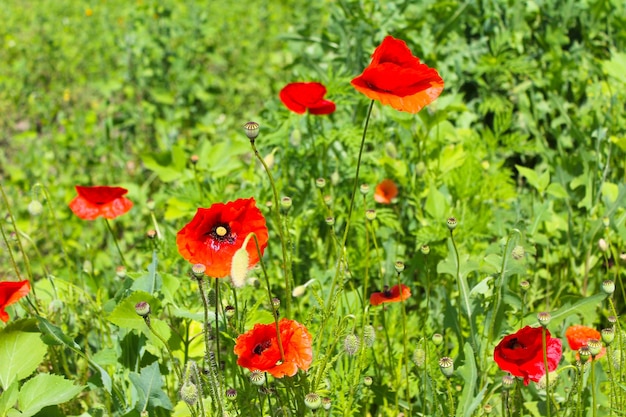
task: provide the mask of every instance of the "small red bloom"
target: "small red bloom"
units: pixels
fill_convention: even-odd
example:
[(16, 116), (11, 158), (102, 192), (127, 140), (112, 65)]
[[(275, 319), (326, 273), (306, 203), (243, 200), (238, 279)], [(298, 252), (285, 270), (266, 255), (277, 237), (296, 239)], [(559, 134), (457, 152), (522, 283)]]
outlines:
[[(535, 328), (527, 326), (513, 334), (505, 336), (501, 342), (497, 345), (494, 351), (494, 359), (500, 368), (504, 371), (508, 372), (517, 377), (522, 377), (526, 386), (530, 380), (538, 382), (545, 373), (542, 343), (542, 327)], [(551, 337), (550, 333), (546, 328), (546, 347), (548, 366), (550, 372), (555, 371), (562, 356), (562, 345), (560, 339)]]
[(393, 302), (397, 302), (402, 301), (408, 299), (411, 295), (410, 289), (406, 286), (402, 284), (397, 284), (390, 288), (385, 288), (385, 290), (381, 292), (376, 292), (371, 294), (370, 299), (371, 305), (375, 306), (379, 305), (383, 303)]
[[(571, 349), (577, 352), (576, 355), (577, 359), (579, 359), (578, 350), (582, 347), (587, 345), (589, 340), (592, 339), (601, 340), (601, 333), (595, 329), (586, 326), (580, 325), (574, 325), (567, 328), (565, 334), (566, 338)], [(602, 346), (602, 349), (595, 359), (597, 359), (603, 356), (606, 352), (606, 348)]]
[(375, 201), (379, 203), (386, 204), (391, 204), (393, 199), (398, 195), (398, 189), (396, 185), (391, 179), (385, 179), (376, 186), (374, 196)]
[(237, 364), (252, 371), (268, 372), (277, 378), (296, 375), (298, 368), (307, 371), (312, 361), (312, 338), (305, 326), (293, 320), (283, 318), (279, 322), (280, 335), (284, 356), (284, 361), (282, 361), (277, 336), (275, 323), (267, 324), (256, 324), (253, 329), (239, 336), (235, 343), (234, 352), (238, 357)]
[[(217, 203), (208, 208), (198, 208), (194, 218), (178, 232), (176, 241), (178, 250), (182, 257), (193, 264), (205, 264), (207, 275), (216, 278), (222, 278), (228, 276), (231, 270), (232, 259), (236, 251), (241, 248), (247, 235), (254, 232), (258, 240), (261, 253), (263, 253), (268, 241), (268, 232), (265, 219), (260, 211), (256, 206), (254, 198), (248, 198), (226, 203)], [(249, 239), (246, 249), (249, 255), (249, 268), (260, 262), (254, 239)]]
[(419, 57), (414, 57), (404, 41), (396, 39), (388, 35), (376, 49), (372, 56), (372, 61), (362, 74), (352, 80), (352, 84), (357, 90), (373, 100), (377, 100), (398, 110), (412, 113), (416, 113), (436, 99), (443, 90), (444, 82), (435, 69), (421, 63)]
[(75, 186), (78, 195), (69, 204), (70, 209), (79, 217), (84, 220), (93, 220), (101, 216), (109, 219), (113, 219), (127, 212), (132, 208), (133, 204), (130, 200), (123, 196), (129, 191), (120, 187), (98, 186)]
[(31, 288), (28, 279), (23, 281), (6, 281), (0, 282), (0, 320), (6, 322), (9, 320), (9, 316), (5, 310), (6, 307), (16, 302), (21, 298), (27, 295)]
[(290, 110), (299, 114), (304, 114), (308, 108), (309, 114), (318, 115), (324, 115), (333, 113), (336, 108), (335, 104), (331, 101), (322, 99), (326, 93), (326, 88), (321, 83), (315, 82), (295, 82), (287, 85), (280, 91), (279, 96), (284, 105)]

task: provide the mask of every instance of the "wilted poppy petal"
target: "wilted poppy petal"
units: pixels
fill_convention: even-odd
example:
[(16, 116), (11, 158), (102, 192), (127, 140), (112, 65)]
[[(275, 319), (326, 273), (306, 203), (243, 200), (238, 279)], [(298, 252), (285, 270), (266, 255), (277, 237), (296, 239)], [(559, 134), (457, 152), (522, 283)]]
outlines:
[[(231, 272), (232, 259), (236, 251), (241, 248), (248, 234), (255, 233), (262, 254), (267, 245), (268, 235), (265, 219), (257, 207), (254, 198), (248, 198), (226, 203), (217, 203), (208, 208), (198, 208), (194, 218), (178, 232), (176, 240), (178, 250), (182, 257), (193, 264), (203, 264), (206, 268), (206, 274), (215, 278), (224, 278)], [(254, 240), (250, 239), (246, 247), (249, 257), (249, 267), (254, 266), (260, 260)]]
[(6, 281), (0, 282), (0, 320), (6, 322), (9, 320), (9, 316), (5, 310), (5, 308), (27, 295), (31, 288), (28, 279), (23, 281)]
[(373, 54), (371, 63), (360, 75), (352, 80), (352, 84), (357, 90), (373, 100), (379, 101), (383, 104), (389, 105), (398, 110), (416, 113), (436, 99), (443, 90), (444, 83), (437, 71), (420, 62), (419, 58), (415, 57), (403, 41), (387, 36)]
[(311, 114), (318, 115), (332, 114), (335, 110), (335, 104), (331, 101), (322, 99), (326, 93), (326, 89), (321, 83), (315, 82), (298, 82), (288, 84), (280, 91), (279, 96), (284, 105), (290, 110), (303, 115), (308, 109)]
[(84, 220), (93, 220), (99, 217), (104, 217), (108, 219), (113, 219), (129, 211), (133, 207), (133, 202), (123, 196), (129, 191), (120, 187), (98, 186), (89, 187), (81, 186), (75, 186), (78, 196), (73, 199), (69, 204), (70, 209), (79, 217)]
[(374, 306), (379, 305), (383, 303), (396, 302), (402, 301), (408, 299), (411, 295), (410, 289), (406, 286), (402, 284), (398, 285), (395, 285), (389, 289), (379, 292), (372, 293), (370, 297), (370, 304)]

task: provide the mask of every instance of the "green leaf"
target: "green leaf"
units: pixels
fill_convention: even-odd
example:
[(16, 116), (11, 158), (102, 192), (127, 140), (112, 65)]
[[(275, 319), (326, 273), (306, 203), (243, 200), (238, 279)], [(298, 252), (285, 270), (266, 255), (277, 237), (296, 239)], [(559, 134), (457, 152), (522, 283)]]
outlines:
[(566, 189), (560, 184), (558, 183), (552, 183), (546, 188), (546, 193), (553, 196), (557, 198), (568, 198), (569, 196)]
[(5, 390), (16, 380), (20, 380), (28, 376), (34, 372), (43, 359), (47, 351), (47, 347), (40, 337), (40, 333), (15, 331), (4, 329), (0, 334), (0, 387)]
[(152, 364), (141, 369), (140, 374), (132, 372), (128, 375), (130, 379), (137, 391), (138, 397), (138, 401), (135, 406), (135, 409), (142, 410), (146, 409), (150, 410), (156, 407), (161, 407), (167, 410), (172, 410), (173, 406), (165, 392), (161, 388), (163, 384), (158, 364), (157, 362), (153, 362)]
[(63, 333), (63, 331), (58, 327), (49, 322), (48, 320), (40, 316), (37, 316), (40, 331), (42, 332), (42, 340), (48, 345), (64, 345), (73, 349), (80, 350), (80, 346), (72, 339)]
[(48, 406), (60, 404), (69, 401), (81, 392), (84, 387), (75, 385), (70, 381), (59, 375), (47, 374), (39, 374), (25, 383), (24, 383), (19, 393), (18, 400), (19, 409), (22, 417), (29, 417), (34, 415), (43, 408)]
[[(154, 345), (159, 346), (163, 343), (157, 339), (146, 324), (144, 319), (138, 315), (135, 310), (135, 305), (139, 302), (144, 301), (149, 303), (153, 311), (159, 307), (159, 303), (157, 299), (148, 293), (143, 291), (136, 291), (120, 302), (114, 309), (108, 317), (108, 320), (120, 327), (138, 330), (144, 333)], [(158, 334), (166, 340), (170, 338), (171, 332), (170, 327), (163, 321), (151, 317), (151, 326)]]
[(456, 415), (459, 416), (469, 417), (480, 402), (473, 401), (475, 398), (476, 383), (478, 379), (478, 374), (474, 356), (474, 352), (470, 344), (466, 342), (464, 348), (465, 363), (457, 369), (458, 374), (462, 377), (465, 382), (463, 390), (459, 399)]
[(426, 212), (434, 219), (444, 219), (447, 214), (449, 206), (443, 193), (434, 187), (434, 184), (430, 184), (426, 202), (424, 207)]
[(3, 392), (0, 396), (0, 417), (4, 417), (8, 411), (8, 410), (12, 409), (17, 400), (18, 396), (18, 384), (15, 380), (9, 387), (8, 389)]
[(144, 291), (150, 294), (154, 294), (155, 292), (160, 290), (162, 284), (162, 280), (161, 276), (157, 272), (157, 267), (158, 263), (157, 252), (153, 251), (152, 257), (152, 261), (148, 267), (148, 273), (135, 280), (130, 289)]

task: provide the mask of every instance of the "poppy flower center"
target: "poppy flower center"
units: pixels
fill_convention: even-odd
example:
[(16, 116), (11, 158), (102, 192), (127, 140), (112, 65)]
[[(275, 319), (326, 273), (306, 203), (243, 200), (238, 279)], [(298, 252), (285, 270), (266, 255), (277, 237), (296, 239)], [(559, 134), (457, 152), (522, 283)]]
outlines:
[(520, 343), (519, 343), (517, 338), (513, 338), (512, 340), (508, 342), (508, 344), (507, 348), (511, 349), (515, 350), (513, 349), (525, 348), (525, 346)]
[(388, 286), (385, 286), (382, 292), (383, 296), (387, 298), (392, 298), (393, 295), (391, 291)]
[(270, 347), (271, 346), (271, 342), (269, 339), (258, 344), (254, 347), (253, 352), (258, 355), (261, 355), (263, 351), (264, 351)]
[(225, 224), (219, 224), (214, 226), (208, 234), (211, 238), (220, 242), (225, 242), (231, 244), (235, 243), (236, 237), (232, 233), (229, 225)]

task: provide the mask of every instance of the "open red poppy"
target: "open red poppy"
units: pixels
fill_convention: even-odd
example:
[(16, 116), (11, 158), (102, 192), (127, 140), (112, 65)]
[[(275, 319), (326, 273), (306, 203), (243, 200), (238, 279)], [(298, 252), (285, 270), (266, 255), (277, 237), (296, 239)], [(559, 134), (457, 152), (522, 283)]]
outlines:
[(376, 186), (374, 196), (375, 201), (379, 203), (386, 204), (391, 204), (393, 199), (398, 195), (398, 189), (396, 185), (391, 179), (385, 179)]
[(252, 371), (268, 372), (276, 378), (296, 375), (298, 368), (307, 371), (312, 361), (312, 338), (305, 326), (293, 320), (283, 318), (279, 322), (280, 336), (284, 354), (284, 361), (282, 360), (278, 342), (275, 324), (257, 324), (249, 331), (239, 336), (235, 343), (234, 352), (238, 357), (237, 364)]
[[(542, 327), (535, 328), (527, 326), (513, 334), (505, 336), (501, 342), (497, 345), (494, 351), (494, 360), (502, 370), (524, 379), (524, 384), (527, 385), (530, 380), (538, 382), (545, 373), (542, 343)], [(548, 366), (550, 372), (555, 371), (562, 356), (562, 347), (561, 340), (557, 338), (552, 338), (550, 333), (546, 328), (546, 347)]]
[(333, 113), (336, 108), (335, 104), (331, 101), (323, 99), (326, 92), (325, 86), (317, 82), (295, 82), (287, 85), (280, 91), (279, 96), (284, 105), (290, 110), (299, 114), (303, 114), (308, 110), (310, 114), (317, 115), (324, 115)]
[[(587, 345), (589, 340), (592, 339), (601, 340), (601, 333), (593, 328), (581, 325), (574, 325), (567, 328), (565, 334), (569, 345), (572, 350), (576, 351), (576, 355), (577, 359), (580, 359), (579, 355), (577, 351), (582, 347)], [(596, 359), (602, 357), (606, 352), (606, 348), (602, 347), (600, 354), (596, 355)]]
[(27, 295), (31, 288), (28, 279), (23, 281), (6, 281), (0, 282), (0, 320), (6, 322), (9, 320), (9, 316), (5, 309), (7, 307)]
[(370, 299), (371, 305), (376, 306), (382, 304), (382, 303), (397, 302), (408, 299), (411, 295), (410, 289), (406, 286), (402, 284), (397, 284), (390, 288), (385, 288), (385, 290), (381, 292), (376, 292), (371, 294)]
[(419, 57), (414, 57), (404, 41), (396, 39), (388, 35), (376, 49), (372, 56), (372, 61), (362, 74), (352, 80), (352, 85), (359, 91), (371, 99), (379, 101), (383, 104), (388, 105), (398, 110), (412, 113), (416, 113), (436, 99), (443, 90), (444, 82), (436, 70), (421, 63)]
[(108, 219), (113, 219), (129, 211), (133, 205), (132, 201), (123, 196), (129, 191), (120, 187), (98, 186), (75, 186), (78, 195), (69, 204), (70, 209), (79, 217), (84, 220), (94, 220), (99, 217), (104, 217)]
[[(248, 198), (226, 203), (217, 203), (208, 208), (198, 208), (194, 218), (178, 232), (176, 241), (178, 250), (182, 257), (193, 264), (205, 264), (207, 275), (216, 278), (222, 278), (228, 276), (231, 270), (232, 259), (236, 251), (241, 248), (247, 235), (253, 232), (257, 237), (261, 253), (263, 253), (268, 241), (268, 232), (265, 219), (256, 205), (254, 198)], [(246, 247), (249, 257), (249, 268), (260, 262), (254, 239), (250, 239)]]

